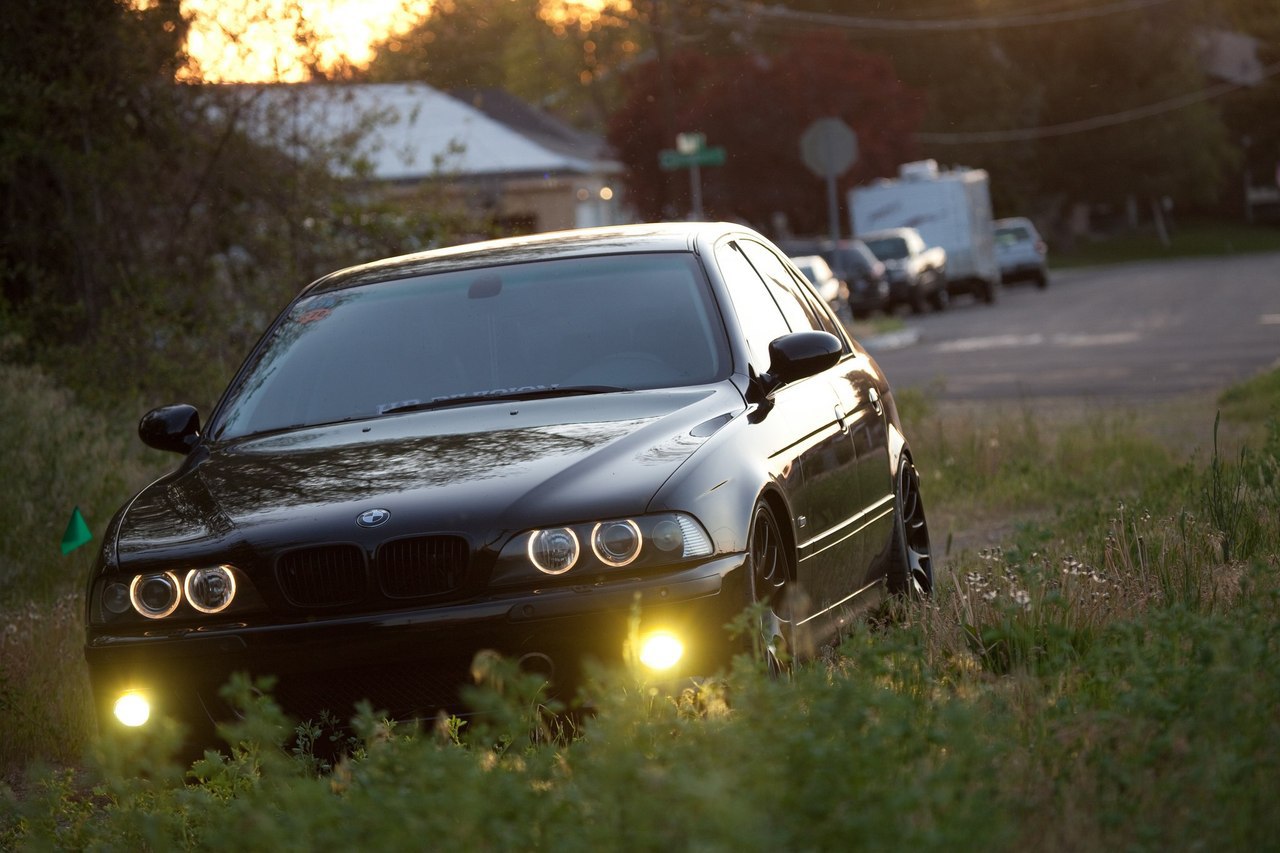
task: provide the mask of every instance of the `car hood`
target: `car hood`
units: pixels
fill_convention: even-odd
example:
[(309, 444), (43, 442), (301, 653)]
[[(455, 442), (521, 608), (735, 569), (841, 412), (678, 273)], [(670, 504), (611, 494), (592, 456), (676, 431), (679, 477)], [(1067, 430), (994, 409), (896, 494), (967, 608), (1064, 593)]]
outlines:
[[(478, 547), (522, 528), (643, 513), (655, 492), (718, 428), (744, 409), (743, 399), (731, 383), (708, 387), (482, 405), (399, 415), (236, 440), (198, 449), (178, 471), (144, 489), (122, 513), (114, 536), (117, 560), (170, 558), (190, 550), (280, 549), (302, 544), (343, 541), (370, 544), (404, 535), (437, 532), (464, 532)], [(388, 511), (389, 517), (373, 531), (357, 524), (357, 517), (374, 508)]]

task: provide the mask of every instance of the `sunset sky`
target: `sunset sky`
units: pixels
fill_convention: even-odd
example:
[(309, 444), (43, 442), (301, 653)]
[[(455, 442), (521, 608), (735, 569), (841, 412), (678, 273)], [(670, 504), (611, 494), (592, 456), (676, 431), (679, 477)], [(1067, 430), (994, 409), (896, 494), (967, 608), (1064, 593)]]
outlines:
[(372, 58), (371, 44), (404, 29), (427, 13), (431, 0), (185, 0), (183, 10), (194, 17), (188, 40), (188, 51), (199, 67), (193, 74), (211, 82), (268, 81), (297, 81), (307, 79), (302, 50), (294, 40), (300, 17), (319, 37), (319, 57), (323, 68), (344, 57), (360, 66)]

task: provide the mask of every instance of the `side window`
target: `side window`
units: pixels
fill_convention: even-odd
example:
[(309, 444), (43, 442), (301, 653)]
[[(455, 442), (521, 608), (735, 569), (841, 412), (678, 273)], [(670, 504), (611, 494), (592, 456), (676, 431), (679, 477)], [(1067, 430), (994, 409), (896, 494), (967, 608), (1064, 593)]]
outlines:
[(804, 291), (803, 286), (796, 281), (787, 268), (775, 254), (762, 244), (744, 240), (739, 243), (748, 259), (768, 284), (792, 331), (820, 330), (837, 334), (825, 314), (817, 310)]
[(742, 327), (750, 350), (752, 363), (758, 373), (767, 371), (769, 364), (768, 346), (771, 341), (791, 331), (764, 281), (733, 242), (716, 248), (716, 259), (725, 280), (735, 312)]

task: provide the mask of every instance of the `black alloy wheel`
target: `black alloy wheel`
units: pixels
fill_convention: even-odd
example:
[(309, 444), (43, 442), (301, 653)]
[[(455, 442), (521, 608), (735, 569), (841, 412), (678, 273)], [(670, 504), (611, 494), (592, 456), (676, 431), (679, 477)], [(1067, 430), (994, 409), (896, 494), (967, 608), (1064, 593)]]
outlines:
[(750, 639), (753, 654), (762, 655), (771, 674), (780, 675), (787, 670), (788, 651), (787, 632), (789, 625), (778, 613), (789, 577), (789, 564), (785, 551), (785, 542), (773, 511), (765, 501), (758, 501), (754, 509), (751, 523), (748, 555), (749, 605), (763, 604), (758, 634)]
[(924, 599), (932, 595), (933, 575), (929, 534), (918, 473), (910, 459), (903, 456), (896, 479), (895, 497), (897, 510), (888, 579), (891, 592), (912, 599)]

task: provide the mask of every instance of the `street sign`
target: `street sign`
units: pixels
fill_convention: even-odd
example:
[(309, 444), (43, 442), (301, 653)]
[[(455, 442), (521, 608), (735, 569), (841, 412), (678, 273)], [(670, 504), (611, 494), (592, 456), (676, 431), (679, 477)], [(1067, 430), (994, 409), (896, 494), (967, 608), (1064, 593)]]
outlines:
[(819, 177), (838, 177), (850, 168), (858, 158), (857, 134), (843, 121), (837, 117), (820, 118), (810, 124), (801, 137), (801, 151), (803, 160), (807, 167)]
[(833, 241), (839, 240), (839, 227), (836, 179), (850, 168), (858, 156), (857, 137), (853, 130), (840, 118), (828, 117), (815, 120), (803, 133), (800, 142), (802, 158), (807, 167), (825, 182), (830, 236)]
[(715, 166), (724, 165), (726, 158), (726, 149), (722, 146), (713, 146), (700, 149), (691, 153), (685, 153), (672, 149), (665, 149), (659, 152), (659, 159), (661, 168), (667, 171), (696, 166)]

